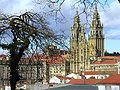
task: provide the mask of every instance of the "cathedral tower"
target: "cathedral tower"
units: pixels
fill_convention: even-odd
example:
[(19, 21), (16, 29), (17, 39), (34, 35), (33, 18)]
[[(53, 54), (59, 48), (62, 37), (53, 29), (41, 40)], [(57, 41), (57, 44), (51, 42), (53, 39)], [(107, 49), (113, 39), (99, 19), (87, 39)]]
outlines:
[(88, 38), (88, 46), (89, 54), (88, 52), (89, 59), (94, 60), (96, 60), (96, 57), (103, 56), (104, 54), (104, 41), (103, 28), (103, 24), (101, 24), (100, 19), (100, 18), (99, 14), (97, 10), (97, 5), (94, 10), (94, 12), (91, 25), (90, 28), (90, 34)]
[(71, 73), (74, 72), (80, 72), (84, 70), (85, 68), (85, 63), (86, 65), (85, 61), (87, 60), (87, 41), (86, 40), (83, 26), (80, 24), (80, 18), (78, 14), (78, 10), (76, 10), (76, 14), (74, 18), (74, 23), (71, 29), (71, 33), (70, 44), (70, 52), (71, 50), (70, 59), (70, 67)]

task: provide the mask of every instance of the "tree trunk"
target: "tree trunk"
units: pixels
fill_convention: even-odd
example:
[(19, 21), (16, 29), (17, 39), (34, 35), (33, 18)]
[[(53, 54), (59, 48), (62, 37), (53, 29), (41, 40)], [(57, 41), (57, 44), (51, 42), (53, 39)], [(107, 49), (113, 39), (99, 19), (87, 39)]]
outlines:
[(10, 66), (11, 71), (10, 74), (10, 78), (11, 90), (16, 90), (16, 85), (17, 81), (19, 81), (20, 80), (18, 72), (16, 66), (18, 65), (13, 64), (15, 65)]
[[(21, 80), (20, 79), (18, 69), (19, 61), (20, 61), (24, 51), (28, 48), (29, 44), (29, 40), (28, 40), (26, 41), (25, 42), (25, 43), (22, 47), (18, 49), (13, 47), (12, 49), (11, 47), (10, 54), (10, 78), (11, 90), (16, 90), (16, 87), (17, 81)], [(19, 52), (20, 53), (17, 52), (18, 50)], [(14, 44), (13, 43), (13, 45), (14, 45)], [(16, 52), (16, 50), (17, 50), (17, 51)]]
[(12, 81), (10, 81), (11, 86), (11, 90), (16, 90), (16, 83)]

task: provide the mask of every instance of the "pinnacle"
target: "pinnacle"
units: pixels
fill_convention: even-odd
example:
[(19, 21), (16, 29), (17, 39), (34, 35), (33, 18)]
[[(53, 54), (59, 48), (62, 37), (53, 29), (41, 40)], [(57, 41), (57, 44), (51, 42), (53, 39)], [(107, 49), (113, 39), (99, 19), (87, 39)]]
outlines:
[(80, 16), (78, 14), (78, 6), (76, 9), (76, 16)]
[(92, 25), (90, 26), (97, 27), (101, 27), (100, 17), (97, 9), (97, 5), (95, 5), (94, 10), (94, 12), (92, 21)]

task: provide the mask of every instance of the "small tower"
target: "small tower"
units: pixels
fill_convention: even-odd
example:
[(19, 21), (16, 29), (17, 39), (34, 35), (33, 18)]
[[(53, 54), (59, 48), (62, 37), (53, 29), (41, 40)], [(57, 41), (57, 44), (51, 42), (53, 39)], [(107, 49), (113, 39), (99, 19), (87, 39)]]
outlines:
[(71, 33), (70, 44), (70, 49), (71, 53), (70, 54), (70, 67), (71, 73), (74, 72), (81, 72), (81, 68), (83, 70), (85, 65), (82, 65), (86, 62), (83, 60), (85, 60), (87, 53), (86, 55), (87, 45), (86, 43), (88, 42), (86, 40), (83, 26), (81, 26), (80, 21), (80, 19), (78, 13), (78, 8), (76, 11), (76, 14), (74, 18), (74, 23), (71, 29)]
[(88, 45), (89, 53), (88, 54), (90, 59), (92, 60), (96, 60), (96, 57), (103, 56), (104, 54), (104, 41), (103, 28), (103, 24), (101, 24), (100, 18), (99, 14), (97, 10), (97, 6), (95, 6), (94, 11), (94, 12), (91, 25), (90, 28), (90, 34), (88, 38)]

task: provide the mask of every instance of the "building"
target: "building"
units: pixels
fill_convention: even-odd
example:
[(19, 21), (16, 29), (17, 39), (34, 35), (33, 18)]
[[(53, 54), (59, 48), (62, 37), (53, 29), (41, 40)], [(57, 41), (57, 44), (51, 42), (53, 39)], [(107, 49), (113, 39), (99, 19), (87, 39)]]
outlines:
[(108, 77), (109, 78), (104, 79), (97, 83), (98, 85), (98, 89), (101, 90), (120, 90), (120, 74), (115, 74)]
[[(86, 85), (84, 84), (91, 85), (96, 84), (102, 80), (100, 79), (72, 79), (66, 84), (74, 84), (78, 85), (76, 84), (83, 85), (81, 84)], [(94, 90), (94, 89), (93, 88), (93, 90)]]
[(8, 83), (8, 79), (10, 74), (9, 73), (8, 60), (9, 59), (7, 55), (2, 54), (1, 56), (0, 54), (0, 85), (2, 86), (6, 84), (7, 81)]
[(104, 41), (103, 28), (103, 24), (101, 24), (100, 19), (100, 18), (99, 14), (97, 10), (97, 6), (96, 5), (94, 12), (91, 25), (90, 26), (90, 34), (88, 38), (88, 45), (89, 51), (88, 55), (89, 59), (94, 60), (95, 58), (95, 61), (97, 57), (104, 56)]
[(87, 61), (87, 40), (86, 40), (83, 26), (80, 24), (80, 19), (79, 21), (80, 18), (78, 14), (78, 10), (77, 9), (76, 14), (74, 18), (74, 23), (71, 29), (70, 45), (70, 67), (71, 73), (73, 72), (77, 72), (82, 71), (80, 70), (85, 68), (83, 68), (85, 63), (86, 62), (84, 62), (86, 58)]
[(49, 83), (53, 84), (51, 83), (57, 84), (61, 84), (68, 83), (69, 82), (71, 78), (67, 77), (59, 76), (55, 76), (51, 78)]
[(103, 30), (103, 26), (100, 21), (100, 17), (98, 12), (97, 9), (97, 5), (94, 10), (94, 12), (91, 25), (90, 28), (90, 33), (88, 37), (88, 42), (85, 36), (84, 28), (82, 24), (81, 26), (80, 19), (80, 18), (78, 14), (78, 10), (77, 9), (76, 14), (74, 18), (74, 22), (72, 27), (71, 29), (70, 46), (70, 70), (71, 74), (73, 72), (78, 72), (78, 73), (82, 71), (89, 70), (90, 68), (90, 63), (91, 63), (96, 60), (97, 57), (105, 55), (104, 54), (104, 39)]
[(119, 69), (120, 65), (119, 63), (120, 61), (120, 57), (118, 56), (101, 56), (103, 57), (98, 57), (98, 59), (92, 63), (91, 64), (90, 66), (92, 71), (104, 71), (104, 73), (109, 72), (110, 76), (111, 74), (115, 74), (119, 73)]
[(99, 82), (98, 84), (117, 84), (115, 85), (120, 84), (120, 74), (114, 74), (105, 79)]
[(54, 77), (55, 76), (66, 76), (69, 72), (70, 71), (69, 68), (69, 62), (63, 57), (52, 57), (46, 56), (48, 57), (42, 57), (41, 61), (42, 59), (42, 65), (43, 63), (42, 68), (42, 73), (43, 83), (49, 83), (50, 78)]
[(109, 75), (109, 73), (105, 72), (107, 73), (105, 73), (101, 71), (86, 71), (82, 73), (85, 77), (87, 79), (104, 79), (108, 77)]
[[(35, 60), (37, 59), (33, 58), (22, 58), (20, 62), (19, 63), (19, 69), (18, 69), (21, 81), (20, 79), (20, 81), (21, 83), (25, 81), (26, 81), (32, 84), (33, 82), (34, 84), (37, 80), (37, 70), (38, 72), (37, 67), (37, 62)], [(4, 86), (5, 84), (9, 84), (10, 83), (9, 78), (10, 80), (10, 73), (9, 60), (9, 56), (5, 55), (0, 55), (0, 85)]]
[(72, 73), (68, 75), (65, 77), (69, 77), (73, 79), (84, 79), (85, 76), (80, 73)]
[[(70, 66), (68, 58), (68, 51), (64, 50), (57, 49), (57, 46), (53, 45), (49, 45), (49, 50), (53, 51), (52, 52), (48, 51), (46, 55), (46, 53), (44, 54), (45, 53), (41, 54), (38, 54), (34, 56), (30, 57), (22, 58), (19, 63), (19, 69), (18, 69), (20, 77), (20, 83), (24, 82), (25, 81), (29, 82), (31, 84), (36, 83), (34, 82), (40, 81), (44, 83), (49, 83), (49, 79), (53, 77), (54, 76), (66, 76), (70, 71), (69, 66)], [(9, 60), (9, 56), (5, 55), (0, 55), (0, 85), (2, 85), (2, 86), (6, 84), (9, 84), (10, 74)]]
[(53, 57), (64, 55), (66, 55), (70, 52), (66, 50), (57, 49), (59, 48), (55, 45), (47, 45), (46, 47), (45, 45), (44, 53), (42, 53), (46, 56), (53, 56), (51, 57), (55, 56)]
[(41, 56), (41, 54), (39, 54), (35, 57), (39, 57), (38, 58), (42, 63), (42, 72), (43, 82), (45, 83), (49, 83), (50, 78), (54, 77), (55, 76), (65, 76), (69, 74), (70, 72), (70, 65), (68, 51), (64, 50), (57, 49), (57, 46), (53, 45), (48, 45), (46, 49), (45, 50), (46, 54), (45, 52), (44, 55)]

